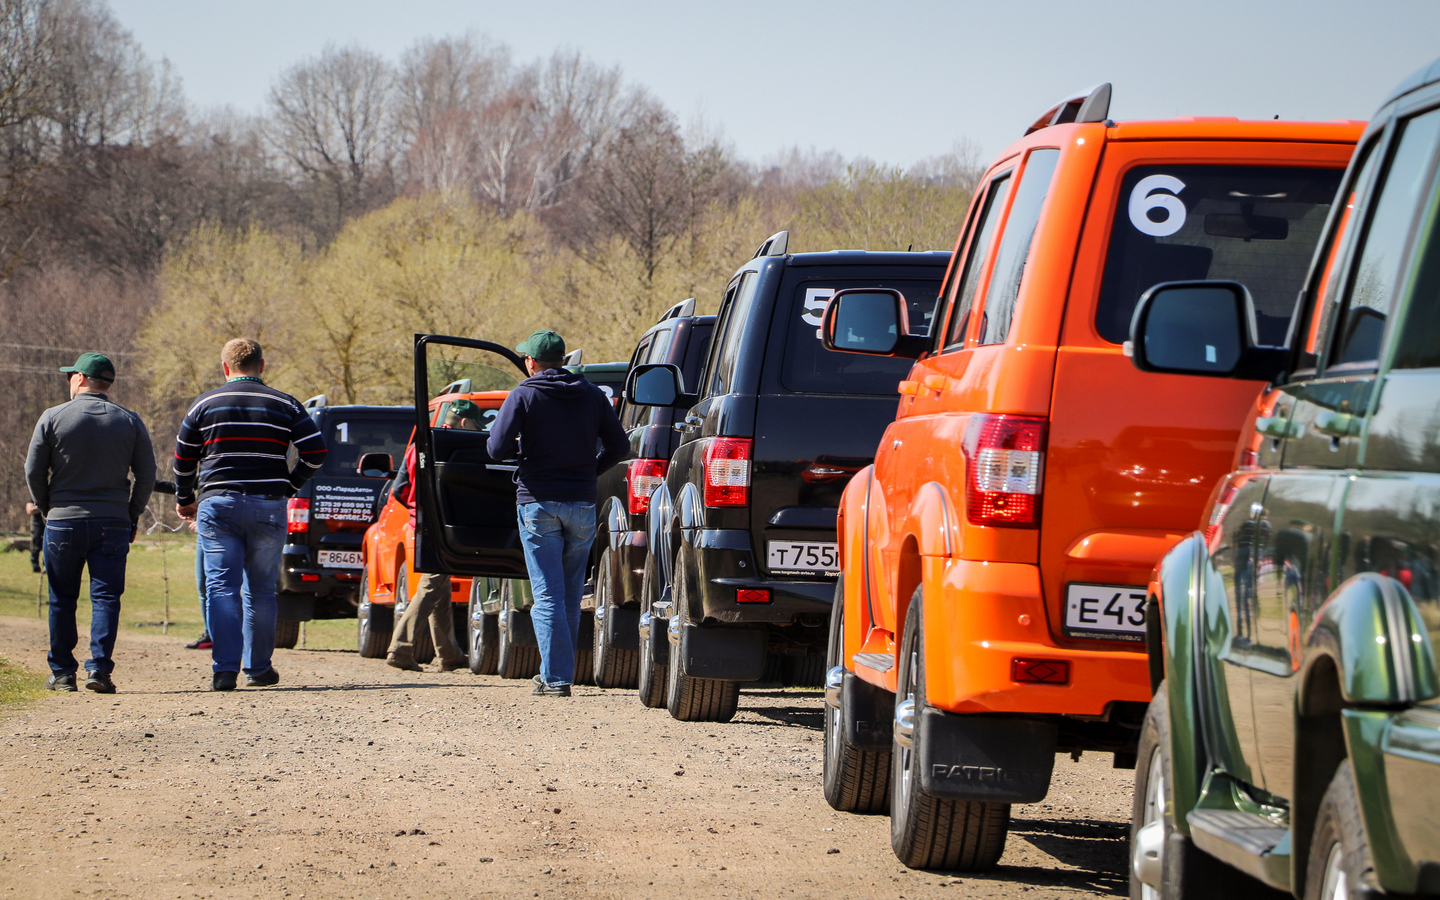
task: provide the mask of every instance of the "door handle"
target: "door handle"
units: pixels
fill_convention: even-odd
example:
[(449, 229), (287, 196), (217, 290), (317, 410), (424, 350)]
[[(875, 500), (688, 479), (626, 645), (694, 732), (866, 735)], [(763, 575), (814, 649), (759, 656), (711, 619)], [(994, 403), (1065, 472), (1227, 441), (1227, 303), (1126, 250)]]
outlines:
[(1345, 437), (1356, 436), (1360, 433), (1363, 421), (1362, 417), (1346, 413), (1327, 411), (1319, 411), (1315, 417), (1315, 429), (1333, 437)]
[(1256, 420), (1255, 428), (1258, 433), (1275, 438), (1298, 438), (1303, 436), (1303, 426), (1293, 422), (1287, 417), (1260, 416)]
[(704, 419), (701, 417), (693, 415), (687, 415), (683, 422), (675, 423), (673, 427), (675, 431), (683, 433), (691, 433), (697, 430), (703, 425)]

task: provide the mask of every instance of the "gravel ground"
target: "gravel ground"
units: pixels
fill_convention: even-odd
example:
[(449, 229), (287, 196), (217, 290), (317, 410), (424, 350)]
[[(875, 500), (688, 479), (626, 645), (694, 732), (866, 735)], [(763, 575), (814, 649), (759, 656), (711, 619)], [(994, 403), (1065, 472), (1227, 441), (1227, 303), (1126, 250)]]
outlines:
[[(183, 649), (182, 639), (121, 632), (116, 695), (55, 694), (0, 720), (0, 898), (187, 898), (712, 897), (1081, 897), (1126, 893), (1126, 830), (1134, 774), (1111, 769), (1109, 756), (1059, 759), (1047, 801), (1017, 808), (1000, 868), (981, 877), (910, 871), (889, 850), (887, 817), (836, 814), (820, 795), (822, 702), (816, 691), (747, 690), (731, 724), (690, 724), (640, 706), (632, 692), (577, 687), (573, 699), (532, 698), (527, 684), (469, 673), (404, 673), (344, 651), (277, 651), (278, 687), (209, 693), (209, 654)], [(43, 622), (0, 617), (0, 655), (43, 671), (46, 639)]]

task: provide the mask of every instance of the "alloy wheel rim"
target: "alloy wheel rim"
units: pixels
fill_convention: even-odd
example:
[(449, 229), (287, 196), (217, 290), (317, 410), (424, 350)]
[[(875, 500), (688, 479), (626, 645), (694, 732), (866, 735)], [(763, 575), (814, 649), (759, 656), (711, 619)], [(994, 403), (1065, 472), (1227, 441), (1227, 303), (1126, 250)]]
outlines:
[[(1164, 810), (1165, 782), (1161, 750), (1158, 744), (1152, 751), (1147, 770), (1146, 791), (1141, 824), (1142, 828), (1155, 822), (1163, 820)], [(1141, 900), (1160, 900), (1160, 894), (1155, 888), (1141, 882)], [(1132, 840), (1132, 857), (1140, 851), (1139, 842)], [(1161, 863), (1163, 872), (1163, 843), (1161, 849)], [(1132, 858), (1132, 872), (1134, 868), (1134, 859)]]
[[(908, 802), (912, 788), (912, 774), (913, 752), (911, 748), (902, 747), (898, 748), (900, 752), (900, 779), (899, 790), (902, 810), (908, 806)], [(918, 652), (911, 651), (906, 679), (906, 693), (904, 698), (914, 703), (916, 698), (915, 683), (915, 674), (918, 661)]]
[(1343, 867), (1343, 849), (1338, 838), (1330, 849), (1326, 862), (1324, 881), (1320, 895), (1323, 900), (1348, 900), (1349, 896), (1348, 887), (1348, 879)]

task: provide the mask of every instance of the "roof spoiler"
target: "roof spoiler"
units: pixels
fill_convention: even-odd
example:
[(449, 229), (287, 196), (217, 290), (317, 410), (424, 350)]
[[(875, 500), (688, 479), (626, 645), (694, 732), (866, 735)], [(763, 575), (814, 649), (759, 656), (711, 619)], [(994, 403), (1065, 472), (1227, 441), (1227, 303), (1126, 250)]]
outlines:
[(454, 381), (442, 388), (437, 396), (442, 396), (454, 393), (470, 393), (472, 383), (471, 379), (466, 378)]
[(578, 348), (566, 354), (562, 362), (566, 366), (580, 365), (583, 357), (583, 348)]
[(766, 239), (757, 250), (752, 258), (776, 256), (785, 256), (788, 244), (788, 231), (780, 231)]
[(306, 400), (303, 405), (305, 409), (314, 409), (323, 408), (328, 406), (328, 398), (326, 394), (321, 394), (312, 397)]
[(1108, 117), (1112, 87), (1111, 83), (1106, 82), (1064, 98), (1060, 103), (1048, 110), (1026, 129), (1026, 135), (1050, 126), (1071, 123), (1095, 123), (1105, 121)]
[(656, 323), (677, 318), (687, 318), (693, 315), (696, 303), (696, 299), (692, 297), (675, 304), (660, 316)]

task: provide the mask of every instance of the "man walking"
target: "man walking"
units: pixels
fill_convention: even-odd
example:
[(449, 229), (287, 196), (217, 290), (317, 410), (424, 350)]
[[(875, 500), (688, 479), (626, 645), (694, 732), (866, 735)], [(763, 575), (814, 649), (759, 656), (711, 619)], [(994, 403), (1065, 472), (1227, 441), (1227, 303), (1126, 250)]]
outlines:
[[(423, 574), (418, 581), (415, 593), (396, 625), (387, 653), (387, 664), (396, 668), (413, 671), (424, 671), (416, 659), (415, 645), (427, 622), (441, 670), (445, 672), (453, 671), (467, 664), (467, 658), (456, 640), (451, 595), (451, 577), (447, 574)], [(392, 497), (411, 511), (410, 527), (413, 533), (415, 525), (414, 502), (414, 485), (416, 450), (413, 441), (407, 448), (402, 466), (392, 491)], [(440, 427), (479, 430), (479, 409), (473, 402), (461, 398), (451, 404)]]
[(128, 552), (153, 489), (156, 471), (150, 437), (139, 416), (109, 400), (107, 392), (117, 377), (112, 362), (100, 353), (84, 353), (72, 365), (59, 369), (69, 376), (70, 402), (45, 410), (37, 423), (26, 459), (26, 476), (33, 504), (45, 518), (44, 565), (49, 582), (50, 690), (75, 692), (78, 664), (73, 654), (77, 641), (76, 612), (83, 570), (89, 567), (92, 610), (91, 658), (86, 664), (88, 689), (101, 693), (115, 693), (112, 656), (117, 634)]
[[(196, 519), (203, 554), (207, 599), (207, 629), (212, 640), (212, 691), (233, 691), (242, 666), (249, 686), (272, 686), (280, 680), (272, 666), (277, 612), (276, 586), (287, 525), (286, 500), (318, 470), (327, 454), (324, 441), (312, 419), (293, 397), (265, 385), (261, 379), (265, 366), (262, 349), (253, 339), (235, 338), (223, 346), (221, 361), (226, 384), (199, 397), (182, 421), (176, 444), (177, 513), (184, 519)], [(299, 457), (292, 469), (287, 460), (287, 449), (293, 444)]]
[(596, 528), (596, 476), (628, 456), (629, 441), (608, 399), (595, 385), (563, 368), (564, 340), (554, 331), (537, 331), (516, 348), (530, 376), (508, 395), (495, 420), (486, 447), (494, 460), (520, 459), (516, 475), (519, 526), (534, 599), (531, 615), (541, 655), (541, 672), (535, 678), (534, 695), (569, 696), (573, 682), (586, 567)]

